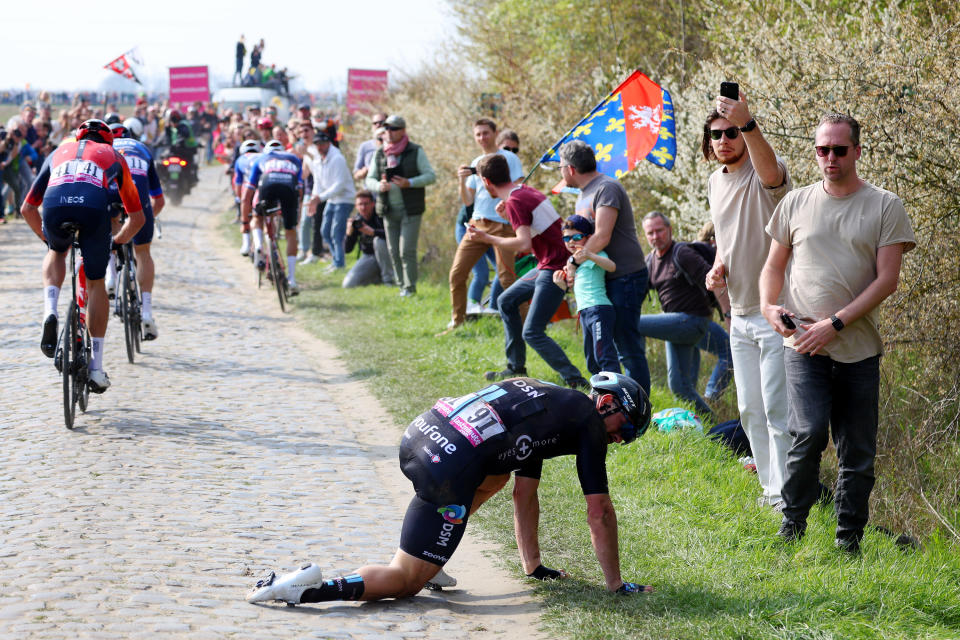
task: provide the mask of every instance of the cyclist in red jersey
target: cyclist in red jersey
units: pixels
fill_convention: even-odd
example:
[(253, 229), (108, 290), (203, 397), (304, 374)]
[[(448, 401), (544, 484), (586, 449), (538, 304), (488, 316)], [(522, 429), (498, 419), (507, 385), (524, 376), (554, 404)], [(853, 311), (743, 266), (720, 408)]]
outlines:
[[(112, 241), (121, 244), (128, 242), (145, 222), (140, 199), (128, 167), (122, 156), (112, 148), (113, 137), (108, 125), (101, 120), (87, 120), (76, 130), (76, 140), (63, 143), (46, 159), (20, 210), (27, 224), (49, 247), (42, 269), (45, 292), (45, 308), (41, 349), (46, 356), (54, 357), (57, 337), (57, 304), (66, 269), (66, 252), (70, 249), (71, 235), (60, 228), (66, 221), (79, 225), (78, 237), (86, 275), (89, 298), (87, 316), (93, 351), (90, 364), (89, 389), (100, 394), (109, 387), (110, 381), (102, 367), (103, 342), (109, 318), (109, 304), (104, 281)], [(116, 235), (111, 238), (111, 220), (108, 210), (108, 192), (112, 183), (117, 185), (128, 218)], [(43, 204), (42, 218), (38, 209)]]

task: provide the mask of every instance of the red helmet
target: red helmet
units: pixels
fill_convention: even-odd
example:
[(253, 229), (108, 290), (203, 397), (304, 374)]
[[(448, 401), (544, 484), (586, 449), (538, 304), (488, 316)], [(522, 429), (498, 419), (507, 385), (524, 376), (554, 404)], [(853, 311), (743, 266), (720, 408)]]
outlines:
[(109, 126), (101, 120), (97, 119), (91, 119), (84, 122), (77, 128), (76, 135), (77, 142), (88, 138), (107, 144), (112, 144), (114, 137)]
[(268, 117), (261, 117), (257, 122), (257, 128), (262, 129), (272, 129), (274, 122)]
[(115, 140), (123, 138), (132, 138), (130, 130), (122, 123), (116, 123), (110, 125), (110, 129), (113, 136)]

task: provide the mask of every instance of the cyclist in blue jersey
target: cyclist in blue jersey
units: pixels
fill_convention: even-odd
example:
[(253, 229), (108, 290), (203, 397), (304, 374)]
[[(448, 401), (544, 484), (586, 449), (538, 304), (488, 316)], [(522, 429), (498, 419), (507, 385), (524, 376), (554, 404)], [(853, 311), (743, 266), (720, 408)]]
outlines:
[(592, 543), (609, 591), (620, 593), (650, 592), (653, 588), (621, 580), (616, 513), (609, 495), (605, 462), (608, 443), (629, 443), (648, 429), (651, 405), (637, 382), (618, 373), (602, 372), (590, 378), (591, 395), (529, 378), (511, 378), (457, 398), (441, 398), (430, 410), (417, 417), (405, 430), (399, 452), (401, 470), (411, 481), (416, 493), (404, 517), (399, 548), (389, 566), (366, 566), (349, 575), (324, 580), (319, 566), (309, 563), (279, 579), (271, 570), (247, 597), (253, 603), (277, 600), (292, 604), (338, 600), (373, 600), (414, 596), (441, 570), (461, 541), (468, 518), (506, 484), (511, 472), (517, 472), (513, 494), (516, 537), (526, 575), (542, 580), (566, 577), (566, 573), (542, 565), (538, 538), (539, 506), (537, 495), (543, 459), (574, 454), (579, 481), (587, 504), (587, 517)]
[[(146, 145), (133, 138), (132, 133), (125, 124), (116, 123), (110, 126), (114, 136), (113, 146), (125, 159), (139, 194), (145, 220), (144, 224), (133, 239), (137, 263), (137, 278), (140, 286), (141, 296), (143, 336), (145, 340), (155, 340), (158, 336), (157, 324), (152, 315), (152, 292), (155, 275), (155, 268), (150, 249), (154, 231), (154, 220), (163, 208), (165, 203), (161, 185), (152, 154)], [(107, 275), (108, 292), (116, 281), (115, 256), (111, 255), (111, 267)]]
[(241, 213), (243, 218), (248, 218), (254, 212), (251, 226), (255, 253), (258, 268), (265, 268), (266, 260), (262, 250), (263, 234), (260, 217), (253, 209), (254, 190), (258, 192), (259, 202), (277, 202), (281, 205), (286, 242), (287, 264), (287, 273), (290, 295), (297, 295), (298, 291), (295, 278), (295, 272), (298, 240), (296, 231), (303, 188), (301, 160), (294, 154), (285, 152), (282, 143), (277, 140), (271, 140), (265, 145), (264, 152), (251, 162), (251, 168), (243, 184)]
[[(237, 202), (241, 202), (242, 188), (251, 168), (252, 163), (262, 150), (262, 144), (257, 140), (250, 139), (244, 141), (239, 148), (239, 155), (234, 164), (232, 186)], [(242, 225), (242, 238), (241, 255), (246, 256), (250, 254), (250, 245), (251, 239), (250, 226), (251, 222), (250, 217), (241, 215)]]

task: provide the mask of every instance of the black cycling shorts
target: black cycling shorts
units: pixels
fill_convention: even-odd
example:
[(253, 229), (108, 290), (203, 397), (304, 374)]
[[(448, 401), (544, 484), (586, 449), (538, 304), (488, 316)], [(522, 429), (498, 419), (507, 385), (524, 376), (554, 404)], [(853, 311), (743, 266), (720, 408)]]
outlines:
[(71, 235), (60, 228), (63, 222), (74, 222), (80, 225), (78, 237), (86, 277), (94, 281), (105, 277), (112, 242), (111, 229), (111, 219), (107, 211), (84, 207), (71, 206), (49, 207), (45, 206), (43, 210), (43, 230), (49, 248), (57, 252), (67, 252), (71, 245)]
[(463, 536), (468, 518), (472, 499), (465, 504), (440, 505), (426, 501), (415, 495), (409, 505), (403, 521), (400, 543), (400, 549), (412, 556), (441, 567), (446, 564), (459, 544)]
[(285, 230), (296, 229), (298, 222), (298, 195), (296, 190), (285, 184), (278, 183), (264, 185), (259, 188), (259, 197), (258, 199), (261, 204), (269, 206), (271, 203), (278, 202), (281, 206), (283, 221), (283, 226)]
[(133, 239), (133, 243), (138, 246), (150, 243), (152, 241), (154, 233), (154, 216), (151, 205), (143, 208), (144, 222), (143, 226), (138, 230)]

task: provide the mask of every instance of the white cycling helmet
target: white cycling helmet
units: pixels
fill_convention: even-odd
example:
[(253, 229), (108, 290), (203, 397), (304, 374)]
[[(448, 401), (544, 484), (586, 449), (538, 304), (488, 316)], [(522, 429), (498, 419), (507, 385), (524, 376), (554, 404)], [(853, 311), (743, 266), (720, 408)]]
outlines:
[(127, 119), (123, 122), (123, 126), (139, 140), (143, 133), (143, 124), (137, 117), (132, 117)]
[(284, 151), (285, 149), (284, 145), (278, 140), (273, 139), (264, 144), (264, 151), (269, 152), (275, 150)]
[(240, 154), (243, 155), (247, 153), (254, 152), (259, 152), (261, 149), (261, 145), (259, 141), (255, 140), (246, 140), (241, 144), (240, 149)]

